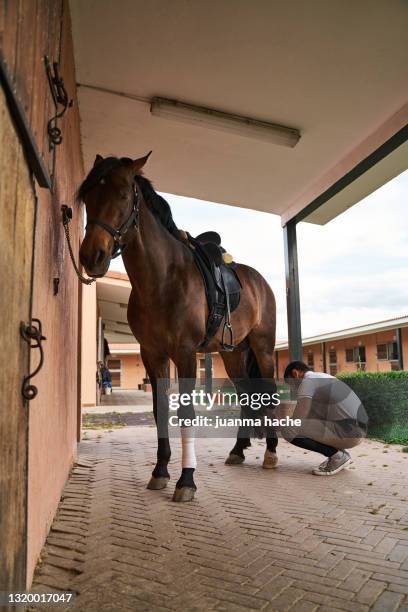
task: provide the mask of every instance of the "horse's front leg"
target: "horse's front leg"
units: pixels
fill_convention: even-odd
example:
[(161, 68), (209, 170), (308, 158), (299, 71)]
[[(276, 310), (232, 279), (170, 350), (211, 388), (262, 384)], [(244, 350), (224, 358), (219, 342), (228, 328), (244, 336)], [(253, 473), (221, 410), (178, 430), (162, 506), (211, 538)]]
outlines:
[(152, 386), (153, 402), (153, 411), (157, 429), (158, 444), (157, 453), (157, 461), (150, 480), (147, 485), (147, 489), (156, 490), (164, 489), (168, 484), (170, 477), (167, 466), (170, 460), (171, 454), (168, 431), (168, 419), (169, 409), (167, 393), (167, 380), (169, 360), (167, 358), (154, 356), (148, 353), (145, 349), (141, 348), (141, 355)]
[(195, 449), (194, 427), (182, 424), (187, 419), (192, 419), (196, 416), (191, 394), (195, 387), (196, 379), (196, 352), (185, 355), (179, 356), (176, 361), (179, 377), (179, 388), (180, 400), (183, 399), (178, 409), (177, 414), (182, 423), (181, 428), (182, 458), (182, 468), (181, 475), (176, 485), (172, 501), (181, 502), (191, 501), (194, 497), (197, 488), (194, 481), (194, 473), (197, 463)]

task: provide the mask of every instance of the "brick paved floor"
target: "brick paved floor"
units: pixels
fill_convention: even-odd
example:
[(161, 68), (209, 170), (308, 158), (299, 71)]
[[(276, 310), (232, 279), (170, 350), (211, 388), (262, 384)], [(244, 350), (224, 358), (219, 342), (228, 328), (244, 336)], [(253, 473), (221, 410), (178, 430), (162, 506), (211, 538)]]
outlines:
[[(101, 397), (101, 405), (104, 406), (129, 406), (135, 408), (139, 406), (152, 406), (152, 393), (136, 390), (119, 390), (113, 389), (112, 393), (108, 395), (103, 394)], [(92, 409), (95, 410), (100, 410), (101, 406), (98, 406)]]
[(112, 393), (108, 395), (101, 395), (101, 404), (109, 406), (121, 405), (136, 406), (141, 404), (144, 405), (152, 405), (152, 393), (136, 390), (121, 390), (113, 389)]
[(311, 468), (319, 462), (319, 456), (279, 442), (280, 467), (276, 470), (262, 470), (260, 466), (264, 447), (257, 441), (247, 453), (247, 462), (241, 466), (226, 466), (223, 462), (232, 440), (198, 440), (199, 467), (196, 480), (199, 490), (193, 503), (177, 505), (170, 500), (179, 471), (179, 447), (173, 440), (172, 485), (162, 491), (145, 490), (156, 449), (154, 427), (140, 426), (106, 432), (92, 431), (80, 445), (78, 461), (67, 484), (36, 573), (33, 589), (38, 592), (71, 589), (78, 593), (75, 603), (66, 609), (78, 611), (196, 611), (291, 610), (297, 612), (343, 610), (354, 612), (408, 610), (408, 454), (401, 452), (401, 447), (387, 447), (375, 442), (365, 442), (354, 451), (355, 466), (333, 478), (319, 478), (310, 474)]

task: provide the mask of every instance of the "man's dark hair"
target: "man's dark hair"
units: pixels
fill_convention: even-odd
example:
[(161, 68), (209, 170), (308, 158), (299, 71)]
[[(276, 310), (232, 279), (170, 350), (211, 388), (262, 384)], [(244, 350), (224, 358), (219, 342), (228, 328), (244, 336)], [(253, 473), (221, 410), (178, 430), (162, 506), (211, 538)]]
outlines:
[(284, 375), (284, 379), (290, 378), (292, 374), (293, 371), (296, 370), (303, 372), (311, 371), (311, 367), (310, 369), (304, 362), (300, 361), (294, 361), (290, 363), (289, 363), (285, 370)]

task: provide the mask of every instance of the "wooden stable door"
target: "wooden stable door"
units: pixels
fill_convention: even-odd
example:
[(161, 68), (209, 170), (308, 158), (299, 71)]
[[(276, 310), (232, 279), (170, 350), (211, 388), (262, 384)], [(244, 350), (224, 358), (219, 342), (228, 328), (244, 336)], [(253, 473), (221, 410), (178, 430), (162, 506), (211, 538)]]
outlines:
[(20, 334), (20, 322), (30, 322), (31, 301), (33, 238), (36, 205), (31, 176), (22, 147), (7, 106), (4, 91), (0, 88), (0, 325), (0, 591), (24, 590), (26, 586), (26, 531), (28, 408), (22, 397), (22, 381), (29, 368), (29, 347)]
[[(79, 315), (81, 308), (78, 282), (66, 247), (61, 214), (61, 205), (72, 206), (74, 214), (70, 229), (73, 246), (77, 245), (82, 235), (82, 212), (75, 199), (75, 192), (83, 177), (78, 108), (76, 94), (73, 47), (68, 0), (0, 1), (0, 374), (0, 591), (20, 590), (29, 585), (61, 492), (75, 456), (78, 424), (78, 406), (80, 402)], [(38, 388), (38, 393), (29, 404), (23, 401), (21, 390), (24, 376), (36, 369), (39, 362), (39, 350), (28, 351), (28, 345), (20, 336), (20, 322), (28, 322), (41, 319), (45, 340), (43, 366), (30, 382)]]

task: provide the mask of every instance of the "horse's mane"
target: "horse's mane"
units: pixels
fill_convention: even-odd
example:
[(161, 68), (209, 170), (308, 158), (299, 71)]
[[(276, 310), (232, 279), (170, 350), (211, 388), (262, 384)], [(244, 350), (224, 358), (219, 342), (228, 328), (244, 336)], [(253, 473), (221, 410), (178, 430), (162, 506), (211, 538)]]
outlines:
[[(178, 237), (178, 230), (173, 218), (170, 206), (166, 200), (155, 191), (151, 182), (139, 173), (135, 178), (147, 205), (157, 220), (172, 234)], [(83, 201), (87, 193), (94, 187), (105, 177), (118, 167), (130, 165), (133, 161), (129, 158), (107, 157), (94, 166), (90, 171), (78, 189), (76, 197), (78, 201)]]

